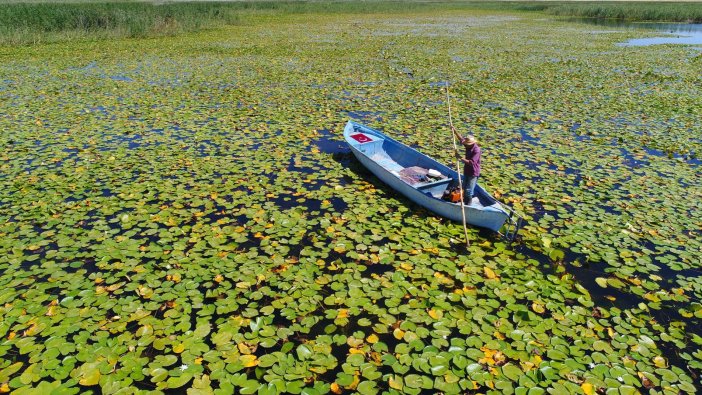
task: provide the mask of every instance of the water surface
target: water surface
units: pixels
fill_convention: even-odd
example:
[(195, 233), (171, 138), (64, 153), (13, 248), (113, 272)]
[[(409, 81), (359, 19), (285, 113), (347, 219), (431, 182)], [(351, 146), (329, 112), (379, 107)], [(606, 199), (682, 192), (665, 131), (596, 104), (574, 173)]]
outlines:
[(630, 22), (618, 20), (599, 19), (589, 18), (577, 18), (572, 21), (628, 30), (639, 30), (643, 32), (650, 30), (659, 31), (666, 35), (655, 37), (649, 37), (633, 39), (617, 44), (621, 46), (644, 46), (664, 44), (702, 45), (702, 24), (668, 23), (642, 22)]

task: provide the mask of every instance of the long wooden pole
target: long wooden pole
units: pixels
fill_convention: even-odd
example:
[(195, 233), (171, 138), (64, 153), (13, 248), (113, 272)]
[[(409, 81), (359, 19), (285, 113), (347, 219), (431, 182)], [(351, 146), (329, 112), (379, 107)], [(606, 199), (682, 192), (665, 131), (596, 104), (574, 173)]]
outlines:
[[(463, 224), (464, 232), (466, 243), (466, 247), (470, 248), (470, 243), (467, 229), (465, 208), (464, 205), (464, 190), (463, 190), (459, 159), (457, 157), (456, 162), (456, 167), (459, 181), (460, 201)], [(450, 127), (451, 127), (453, 141), (453, 145), (455, 153), (459, 153), (458, 148), (456, 141), (456, 133), (452, 121), (451, 107), (450, 102), (449, 87), (448, 80), (446, 83), (446, 91), (448, 110)]]

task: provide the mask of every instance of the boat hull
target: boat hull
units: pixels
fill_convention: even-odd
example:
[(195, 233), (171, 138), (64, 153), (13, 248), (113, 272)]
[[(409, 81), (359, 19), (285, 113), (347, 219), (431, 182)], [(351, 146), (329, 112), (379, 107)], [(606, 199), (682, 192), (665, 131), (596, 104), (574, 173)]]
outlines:
[[(387, 151), (390, 157), (396, 158), (405, 163), (410, 163), (414, 160), (439, 171), (443, 174), (456, 180), (459, 174), (429, 157), (386, 136), (380, 132), (349, 120), (346, 126), (344, 136), (354, 155), (364, 166), (383, 182), (413, 202), (442, 217), (459, 222), (463, 221), (462, 209), (466, 214), (466, 223), (498, 232), (510, 217), (508, 212), (480, 186), (476, 186), (475, 192), (481, 203), (480, 205), (460, 205), (440, 199), (407, 183), (379, 163), (369, 154), (369, 150), (364, 150), (364, 144), (373, 144)], [(352, 135), (358, 136), (358, 132), (375, 141), (361, 142), (354, 139)]]

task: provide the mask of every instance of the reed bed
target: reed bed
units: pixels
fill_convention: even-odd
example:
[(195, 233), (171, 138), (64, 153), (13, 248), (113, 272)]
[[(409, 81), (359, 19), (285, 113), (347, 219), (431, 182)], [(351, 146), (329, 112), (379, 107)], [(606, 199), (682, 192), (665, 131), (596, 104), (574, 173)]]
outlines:
[(229, 2), (182, 2), (172, 3), (126, 2), (96, 3), (90, 2), (68, 3), (7, 3), (0, 5), (0, 45), (16, 45), (77, 39), (94, 39), (124, 37), (144, 37), (169, 35), (242, 23), (260, 13), (283, 15), (311, 13), (331, 14), (336, 13), (353, 14), (407, 12), (427, 10), (470, 9), (478, 10), (538, 12), (561, 16), (620, 19), (634, 21), (702, 22), (702, 6), (694, 3), (647, 3), (643, 2), (582, 3), (560, 2), (432, 1), (420, 1), (408, 2), (379, 0), (359, 2), (351, 1), (251, 1)]
[(193, 31), (208, 27), (238, 23), (238, 16), (232, 6), (226, 3), (173, 3), (165, 4), (143, 3), (18, 3), (0, 5), (0, 42), (7, 44), (21, 44), (60, 40), (65, 38), (144, 37)]
[(702, 22), (702, 7), (699, 3), (641, 2), (627, 2), (601, 3), (564, 3), (555, 5), (545, 8), (545, 12), (553, 15), (591, 18), (610, 19), (617, 19), (631, 21), (657, 21), (680, 22), (698, 23)]

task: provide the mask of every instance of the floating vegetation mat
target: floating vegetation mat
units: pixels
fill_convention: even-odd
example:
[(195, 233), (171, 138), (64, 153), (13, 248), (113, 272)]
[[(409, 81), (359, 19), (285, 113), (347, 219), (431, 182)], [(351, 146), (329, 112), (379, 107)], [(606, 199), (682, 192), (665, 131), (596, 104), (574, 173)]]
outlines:
[[(256, 393), (564, 393), (692, 393), (699, 389), (702, 360), (702, 231), (700, 54), (678, 45), (627, 49), (614, 45), (637, 32), (593, 32), (591, 26), (556, 21), (530, 14), (420, 12), (380, 16), (263, 16), (239, 26), (170, 38), (82, 42), (0, 50), (0, 387), (0, 392), (31, 393), (121, 392)], [(471, 247), (461, 249), (463, 228), (410, 204), (363, 169), (342, 142), (342, 129), (348, 118), (363, 122), (448, 163), (452, 157), (443, 82), (450, 81), (455, 124), (479, 137), (484, 153), (483, 186), (528, 218), (516, 243), (508, 244), (492, 234), (471, 229)]]

